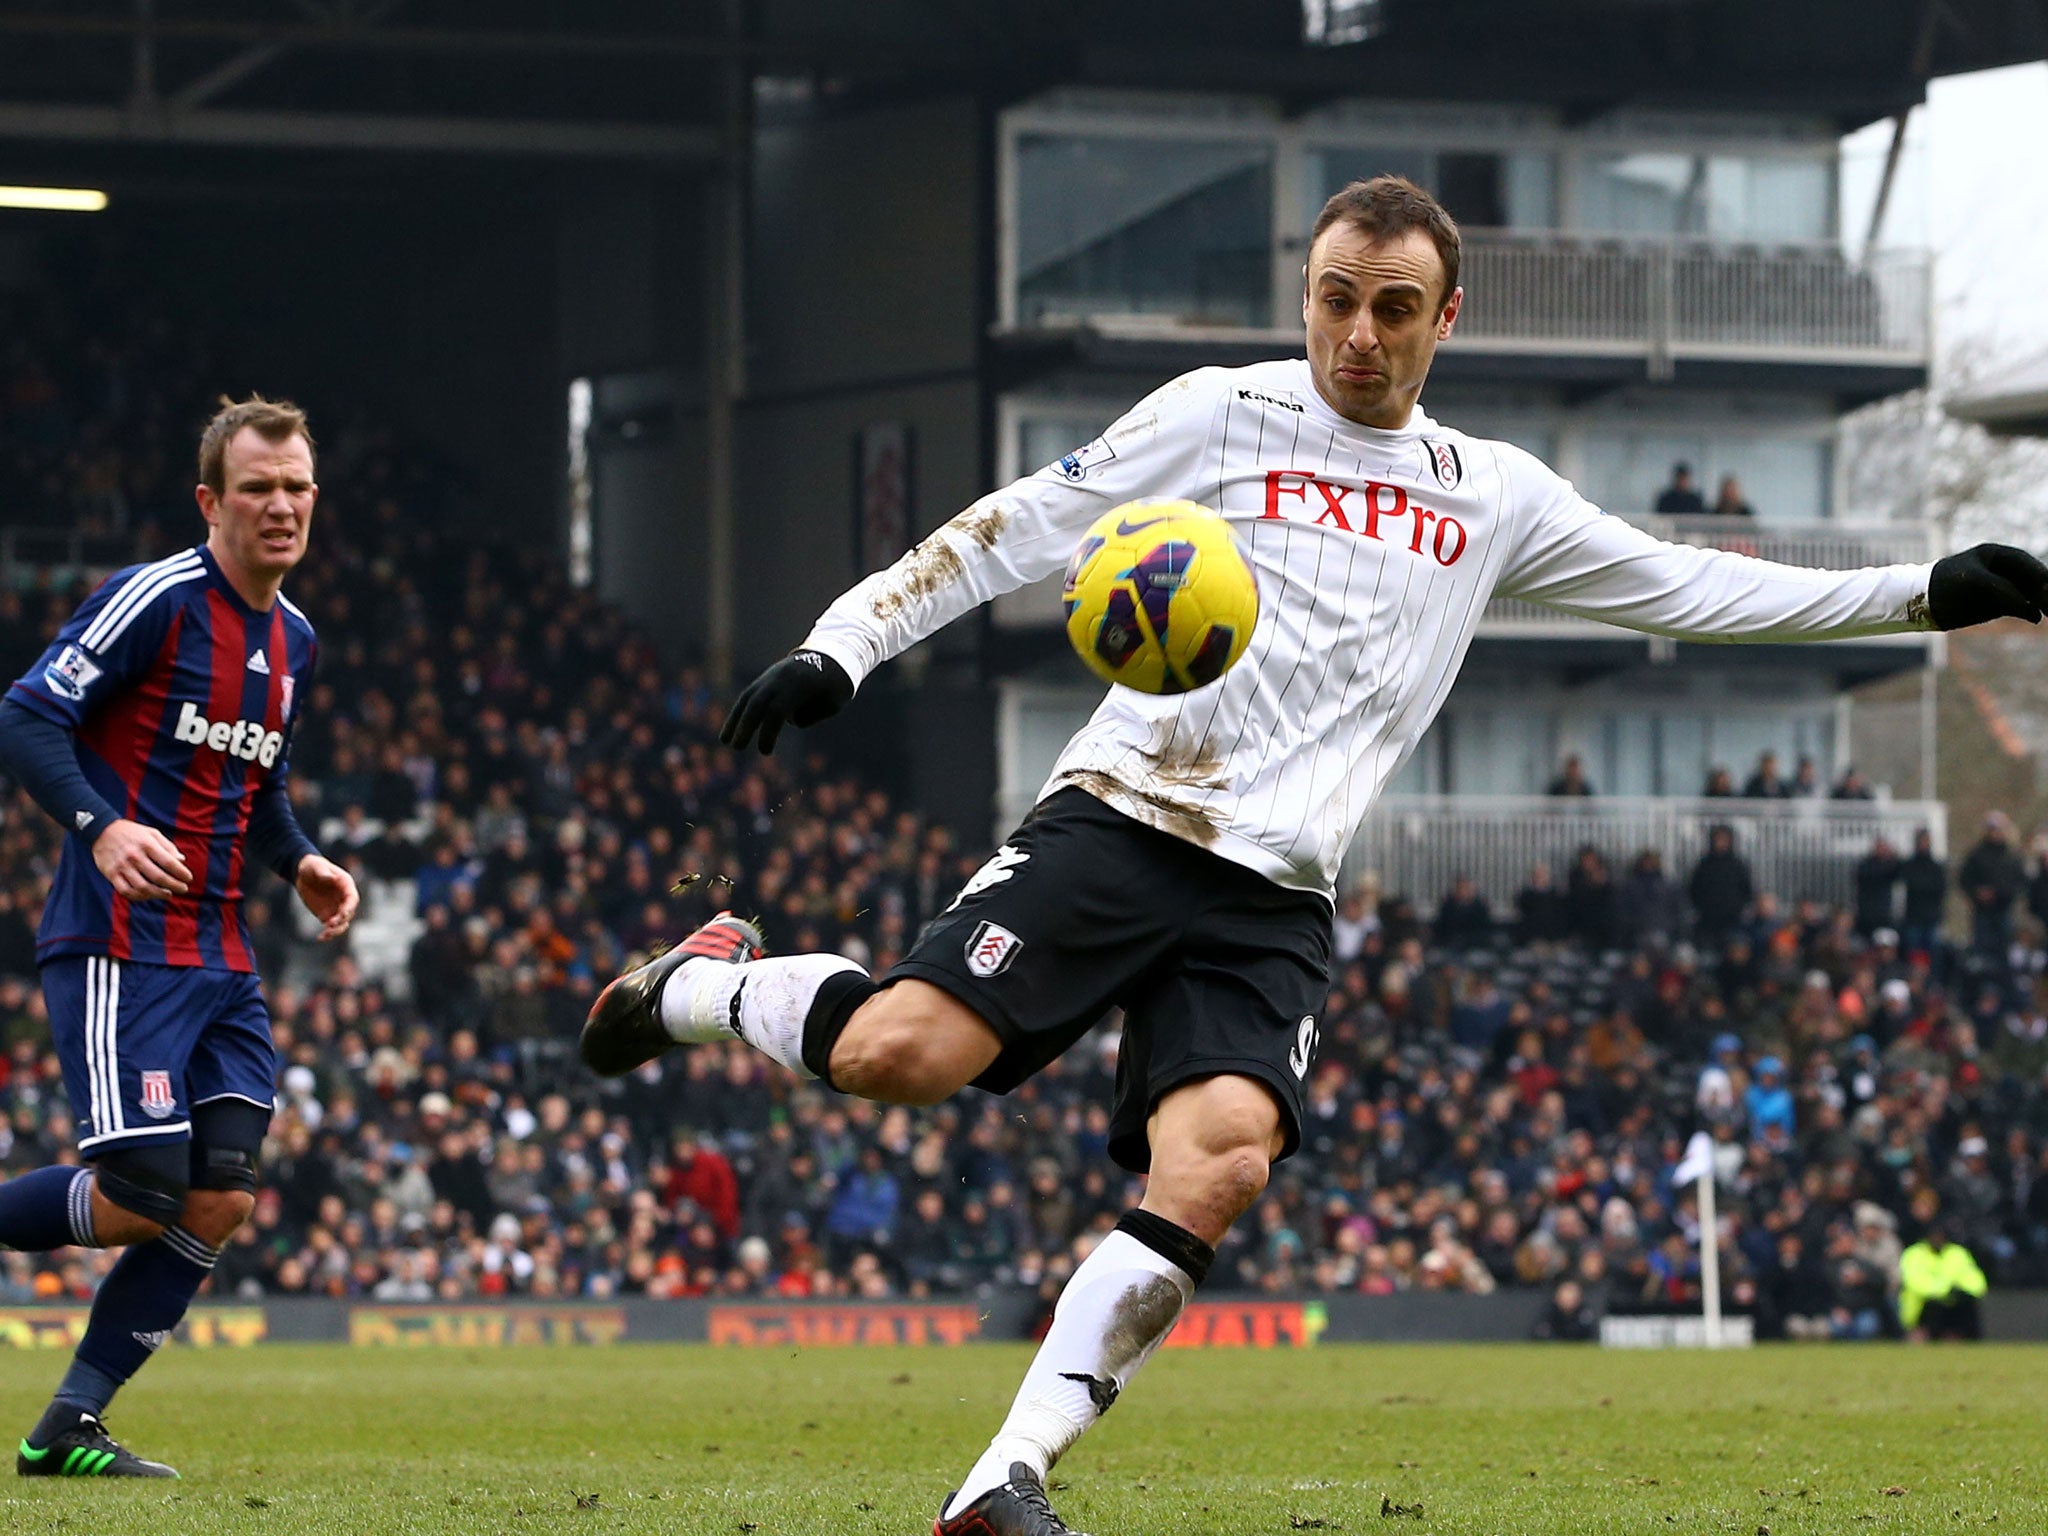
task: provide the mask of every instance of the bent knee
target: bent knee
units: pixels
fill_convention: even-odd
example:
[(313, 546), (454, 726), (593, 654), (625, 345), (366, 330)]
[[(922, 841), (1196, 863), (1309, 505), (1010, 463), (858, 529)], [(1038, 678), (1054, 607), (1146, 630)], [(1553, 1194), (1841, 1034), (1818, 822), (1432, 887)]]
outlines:
[(842, 1091), (885, 1102), (917, 1106), (936, 1104), (959, 1090), (983, 1070), (1001, 1049), (993, 1030), (961, 1004), (932, 987), (907, 983), (883, 990), (862, 1004), (832, 1047), (829, 1065), (832, 1084)]
[(180, 1225), (208, 1246), (218, 1248), (228, 1240), (253, 1212), (254, 1197), (251, 1192), (239, 1189), (216, 1190), (198, 1189), (188, 1193)]
[(1267, 1187), (1272, 1163), (1263, 1144), (1248, 1142), (1195, 1154), (1185, 1150), (1162, 1157), (1156, 1148), (1144, 1207), (1166, 1217), (1215, 1245)]
[(1266, 1188), (1271, 1173), (1271, 1161), (1263, 1145), (1247, 1142), (1206, 1160), (1204, 1183), (1211, 1192), (1219, 1209), (1229, 1209), (1233, 1217), (1248, 1208)]
[(932, 1041), (909, 1019), (887, 1018), (867, 1023), (857, 1016), (835, 1045), (830, 1058), (831, 1082), (842, 1091), (890, 1103), (925, 1105), (939, 1102), (965, 1084), (932, 1047)]

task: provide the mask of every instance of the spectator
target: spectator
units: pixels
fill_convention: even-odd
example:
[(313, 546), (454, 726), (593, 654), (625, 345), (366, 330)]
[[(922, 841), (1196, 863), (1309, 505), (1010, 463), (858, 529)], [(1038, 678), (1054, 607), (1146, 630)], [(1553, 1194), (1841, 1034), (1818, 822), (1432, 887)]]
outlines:
[(1702, 942), (1712, 949), (1721, 949), (1738, 928), (1756, 893), (1748, 864), (1735, 851), (1733, 828), (1721, 823), (1709, 829), (1709, 850), (1700, 858), (1689, 877), (1687, 890), (1694, 912), (1697, 932)]
[(1333, 923), (1333, 949), (1336, 960), (1343, 965), (1357, 959), (1365, 947), (1367, 938), (1379, 931), (1380, 921), (1374, 905), (1372, 888), (1367, 884), (1359, 884), (1348, 891), (1340, 901)]
[(732, 1163), (719, 1151), (703, 1141), (693, 1129), (682, 1127), (672, 1136), (668, 1177), (659, 1193), (662, 1203), (673, 1211), (686, 1204), (709, 1220), (721, 1237), (729, 1241), (740, 1235), (738, 1183)]
[(1593, 797), (1597, 792), (1585, 775), (1581, 759), (1576, 753), (1565, 757), (1559, 773), (1553, 778), (1548, 787), (1547, 794), (1552, 797)]
[(1744, 783), (1742, 794), (1744, 798), (1777, 800), (1790, 798), (1791, 786), (1780, 776), (1776, 753), (1767, 749), (1760, 754), (1756, 768)]
[(1750, 518), (1755, 516), (1754, 508), (1744, 499), (1739, 481), (1732, 475), (1722, 476), (1712, 512), (1717, 515)]
[(1809, 756), (1801, 755), (1798, 760), (1793, 778), (1788, 788), (1788, 797), (1795, 799), (1818, 799), (1822, 792), (1822, 784), (1815, 761)]
[(1870, 851), (1855, 866), (1853, 880), (1855, 896), (1854, 923), (1856, 934), (1868, 938), (1878, 930), (1895, 928), (1898, 921), (1898, 889), (1904, 866), (1889, 840), (1880, 833), (1874, 840)]
[[(2036, 832), (2030, 848), (2030, 866), (2025, 893), (2027, 910), (2034, 920), (2048, 930), (2048, 828)], [(0, 973), (4, 973), (4, 966), (0, 966)]]
[(1458, 1044), (1484, 1054), (1491, 1054), (1501, 1033), (1507, 1028), (1513, 1012), (1510, 1002), (1497, 986), (1491, 974), (1481, 970), (1470, 977), (1458, 1001), (1452, 1008), (1449, 1022), (1451, 1039)]
[(1735, 784), (1728, 769), (1716, 766), (1710, 769), (1701, 791), (1702, 798), (1733, 798), (1735, 794)]
[(1852, 1208), (1854, 1255), (1879, 1282), (1887, 1296), (1895, 1295), (1898, 1289), (1902, 1248), (1897, 1235), (1897, 1222), (1892, 1213), (1873, 1201), (1858, 1200)]
[(1575, 939), (1593, 949), (1603, 949), (1615, 942), (1618, 924), (1618, 908), (1615, 890), (1606, 861), (1595, 846), (1588, 844), (1580, 848), (1570, 875), (1565, 900), (1565, 914), (1569, 932)]
[(2025, 882), (2025, 870), (2017, 850), (2012, 845), (2010, 820), (2000, 811), (1987, 814), (1982, 837), (1965, 858), (1958, 872), (1958, 882), (1972, 908), (1972, 951), (2003, 963), (2012, 943), (2012, 907)]
[(1757, 1059), (1755, 1079), (1744, 1093), (1744, 1108), (1752, 1141), (1781, 1145), (1790, 1144), (1795, 1128), (1795, 1115), (1792, 1094), (1784, 1084), (1785, 1065), (1777, 1056), (1767, 1055)]
[(1826, 1256), (1830, 1288), (1829, 1337), (1839, 1340), (1869, 1340), (1884, 1336), (1895, 1324), (1889, 1319), (1886, 1281), (1860, 1254), (1854, 1233), (1838, 1225), (1827, 1229)]
[(1619, 893), (1620, 930), (1623, 940), (1639, 947), (1664, 948), (1679, 937), (1684, 927), (1681, 893), (1663, 869), (1662, 855), (1655, 849), (1643, 849), (1638, 855)]
[(1434, 930), (1437, 942), (1449, 949), (1466, 950), (1485, 947), (1492, 939), (1493, 918), (1490, 909), (1471, 878), (1461, 874), (1455, 877), (1452, 890), (1446, 894), (1440, 904)]
[(1977, 1340), (1983, 1336), (1978, 1301), (1988, 1290), (1986, 1278), (1969, 1250), (1950, 1240), (1945, 1223), (1938, 1220), (1930, 1225), (1921, 1241), (1905, 1249), (1900, 1258), (1899, 1320), (1914, 1340), (1944, 1339)]
[(1517, 938), (1523, 944), (1555, 944), (1563, 941), (1569, 934), (1564, 895), (1554, 886), (1549, 865), (1539, 862), (1532, 867), (1529, 881), (1516, 896)]
[(1539, 1341), (1564, 1342), (1586, 1342), (1598, 1337), (1600, 1320), (1597, 1312), (1586, 1300), (1583, 1288), (1576, 1279), (1568, 1278), (1557, 1283), (1548, 1308), (1537, 1318), (1531, 1337)]
[(1933, 855), (1931, 832), (1922, 828), (1915, 835), (1913, 854), (1903, 864), (1900, 874), (1903, 896), (1900, 930), (1902, 948), (1907, 955), (1936, 953), (1948, 895), (1948, 873), (1946, 863)]
[(1759, 1338), (1807, 1340), (1829, 1338), (1833, 1333), (1832, 1318), (1834, 1290), (1827, 1268), (1808, 1254), (1802, 1234), (1796, 1229), (1779, 1233), (1773, 1264), (1760, 1275), (1757, 1331)]
[(1658, 496), (1653, 508), (1657, 513), (1674, 516), (1696, 516), (1705, 513), (1706, 507), (1703, 499), (1695, 487), (1690, 466), (1685, 461), (1673, 464), (1671, 482)]
[(1845, 801), (1867, 801), (1874, 798), (1874, 793), (1869, 783), (1857, 769), (1852, 766), (1847, 768), (1830, 793), (1830, 799)]
[(1712, 1126), (1733, 1123), (1740, 1107), (1739, 1084), (1746, 1071), (1741, 1063), (1742, 1043), (1736, 1035), (1725, 1032), (1714, 1037), (1707, 1062), (1700, 1072), (1695, 1086), (1694, 1105), (1699, 1116)]
[(871, 1145), (861, 1150), (858, 1166), (845, 1176), (825, 1218), (828, 1252), (837, 1268), (851, 1265), (856, 1252), (882, 1253), (889, 1248), (897, 1221), (900, 1191), (897, 1179), (886, 1169), (880, 1148)]

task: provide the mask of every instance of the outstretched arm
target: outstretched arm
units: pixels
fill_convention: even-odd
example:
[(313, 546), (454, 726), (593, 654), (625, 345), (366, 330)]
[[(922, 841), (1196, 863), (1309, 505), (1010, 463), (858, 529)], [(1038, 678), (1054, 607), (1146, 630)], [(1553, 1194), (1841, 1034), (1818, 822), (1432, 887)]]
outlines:
[(763, 753), (772, 751), (783, 725), (809, 726), (838, 712), (873, 669), (983, 603), (1062, 570), (1084, 530), (1106, 510), (1136, 498), (1189, 496), (1220, 395), (1217, 370), (1200, 370), (1169, 383), (1137, 405), (1095, 442), (977, 502), (936, 530), (893, 565), (864, 579), (831, 604), (799, 648), (760, 676), (735, 702), (721, 737), (737, 748), (758, 738)]
[(1938, 628), (1928, 597), (1933, 566), (1906, 564), (1850, 570), (1823, 570), (1781, 564), (1727, 551), (1667, 543), (1585, 501), (1563, 480), (1524, 455), (1519, 465), (1510, 465), (1511, 482), (1518, 479), (1517, 538), (1496, 587), (1498, 594), (1535, 600), (1572, 614), (1637, 630), (1690, 640), (1714, 642), (1812, 640)]

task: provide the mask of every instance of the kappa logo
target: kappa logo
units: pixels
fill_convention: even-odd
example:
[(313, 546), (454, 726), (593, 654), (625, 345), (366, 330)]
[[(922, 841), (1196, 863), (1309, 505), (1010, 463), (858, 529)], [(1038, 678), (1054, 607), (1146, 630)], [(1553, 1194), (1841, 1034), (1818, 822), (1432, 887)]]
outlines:
[(1426, 438), (1421, 443), (1427, 464), (1439, 484), (1446, 490), (1456, 490), (1462, 482), (1463, 474), (1462, 460), (1455, 444)]
[(947, 907), (948, 912), (956, 909), (966, 900), (995, 885), (1008, 881), (1017, 867), (1029, 861), (1031, 855), (1006, 843), (970, 877), (953, 902)]
[(175, 1109), (175, 1099), (168, 1070), (146, 1070), (141, 1073), (141, 1107), (146, 1115), (159, 1120), (167, 1118)]
[(250, 654), (246, 665), (247, 671), (267, 676), (271, 674), (272, 670), (264, 652), (259, 650)]
[(1299, 1080), (1304, 1080), (1314, 1057), (1318, 1041), (1318, 1033), (1316, 1021), (1313, 1015), (1306, 1015), (1299, 1023), (1297, 1040), (1289, 1055), (1289, 1066)]
[(1074, 482), (1082, 482), (1090, 469), (1114, 460), (1117, 456), (1114, 449), (1104, 437), (1098, 439), (1061, 457), (1054, 467), (1064, 478)]
[(1301, 403), (1290, 396), (1282, 396), (1248, 388), (1239, 388), (1236, 393), (1239, 399), (1258, 404), (1262, 404), (1291, 411), (1300, 414), (1305, 414), (1305, 408)]
[(75, 702), (83, 700), (92, 683), (103, 675), (103, 669), (76, 644), (66, 644), (55, 659), (44, 668), (44, 680), (53, 691)]
[(985, 920), (979, 924), (967, 943), (965, 953), (968, 969), (974, 976), (985, 979), (993, 977), (1007, 969), (1024, 942), (1018, 935), (999, 924)]

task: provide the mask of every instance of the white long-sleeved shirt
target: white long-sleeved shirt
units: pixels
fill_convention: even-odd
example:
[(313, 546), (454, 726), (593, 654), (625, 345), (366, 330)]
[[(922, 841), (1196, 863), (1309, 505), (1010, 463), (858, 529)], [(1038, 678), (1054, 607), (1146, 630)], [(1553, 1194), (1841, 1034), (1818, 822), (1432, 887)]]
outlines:
[(1176, 696), (1152, 696), (1115, 686), (1059, 758), (1040, 798), (1073, 784), (1139, 820), (1293, 887), (1330, 892), (1352, 834), (1441, 708), (1490, 597), (1513, 596), (1633, 629), (1704, 642), (1809, 640), (1927, 629), (1927, 564), (1830, 571), (1787, 566), (1724, 551), (1669, 544), (1593, 506), (1540, 460), (1510, 445), (1446, 430), (1418, 409), (1403, 430), (1376, 430), (1339, 417), (1318, 395), (1304, 359), (1187, 373), (1145, 398), (1093, 443), (975, 503), (886, 570), (868, 577), (833, 603), (804, 644), (835, 659), (858, 685), (873, 668), (991, 597), (1061, 571), (1084, 530), (1104, 511), (1138, 497), (1186, 498), (1217, 510), (1229, 521), (1260, 585), (1261, 613), (1242, 661), (1214, 685)]

